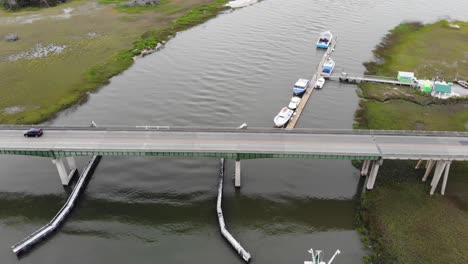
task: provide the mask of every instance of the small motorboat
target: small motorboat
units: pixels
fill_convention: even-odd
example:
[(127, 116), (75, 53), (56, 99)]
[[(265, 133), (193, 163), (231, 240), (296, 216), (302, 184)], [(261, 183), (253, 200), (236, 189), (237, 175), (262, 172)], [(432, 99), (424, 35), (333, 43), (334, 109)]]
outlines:
[(459, 81), (456, 81), (459, 85), (465, 88), (468, 88), (468, 82), (461, 80), (457, 80)]
[(304, 93), (307, 88), (309, 84), (310, 80), (304, 79), (299, 79), (295, 84), (293, 88), (293, 92), (295, 95), (299, 95)]
[(328, 59), (324, 64), (322, 68), (321, 75), (324, 76), (330, 76), (333, 71), (333, 70), (335, 66), (335, 62), (330, 58), (328, 58)]
[(301, 100), (301, 98), (296, 96), (295, 96), (293, 97), (292, 97), (288, 106), (289, 109), (295, 110), (298, 106)]
[(326, 80), (322, 77), (319, 77), (316, 82), (315, 87), (315, 88), (320, 89), (322, 89), (324, 85), (325, 81)]
[(333, 35), (330, 31), (326, 31), (321, 33), (318, 40), (317, 39), (316, 47), (319, 48), (328, 49), (332, 40), (333, 36)]
[(282, 127), (289, 121), (292, 116), (294, 112), (294, 111), (290, 109), (287, 107), (283, 107), (276, 117), (274, 118), (274, 122), (276, 127)]

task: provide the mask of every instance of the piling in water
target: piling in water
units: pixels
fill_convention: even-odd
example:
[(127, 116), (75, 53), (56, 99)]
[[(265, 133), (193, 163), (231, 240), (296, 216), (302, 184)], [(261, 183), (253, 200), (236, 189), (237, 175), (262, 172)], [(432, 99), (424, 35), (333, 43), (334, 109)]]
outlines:
[(221, 158), (220, 162), (219, 185), (218, 190), (217, 209), (217, 213), (219, 222), (220, 230), (222, 234), (225, 238), (232, 246), (245, 262), (247, 263), (249, 262), (251, 257), (249, 253), (240, 245), (230, 233), (226, 230), (225, 225), (222, 209), (222, 196), (223, 190), (224, 168), (224, 158)]

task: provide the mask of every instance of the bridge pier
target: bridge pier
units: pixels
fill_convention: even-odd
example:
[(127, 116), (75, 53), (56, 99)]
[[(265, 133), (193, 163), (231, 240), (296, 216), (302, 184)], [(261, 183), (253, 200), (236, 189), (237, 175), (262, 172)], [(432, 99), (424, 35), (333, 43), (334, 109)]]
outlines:
[(451, 161), (443, 161), (441, 160), (437, 162), (436, 170), (435, 168), (434, 176), (431, 182), (431, 186), (430, 195), (433, 195), (443, 173), (445, 169), (445, 172), (444, 177), (442, 185), (441, 194), (445, 194), (445, 189), (448, 177), (449, 169), (450, 169)]
[(415, 167), (415, 170), (418, 170), (421, 166), (423, 162), (423, 160), (419, 160)]
[[(444, 195), (448, 178), (448, 176), (451, 164), (452, 161), (436, 160), (427, 160), (425, 165), (426, 169), (425, 173), (422, 179), (423, 182), (425, 182), (429, 176), (429, 175), (434, 167), (435, 165), (434, 175), (431, 181), (431, 186), (430, 195), (433, 195), (441, 178), (443, 177), (442, 187), (441, 190), (441, 194)], [(422, 166), (423, 160), (419, 160), (419, 161), (414, 169), (418, 169)]]
[(434, 172), (434, 175), (431, 182), (431, 186), (430, 195), (433, 195), (435, 190), (437, 186), (443, 171), (444, 171), (446, 165), (446, 161), (439, 160), (436, 164), (436, 168)]
[(234, 183), (236, 188), (240, 188), (241, 186), (241, 164), (240, 159), (236, 159), (235, 164), (235, 176)]
[[(69, 183), (71, 179), (77, 170), (76, 165), (76, 163), (73, 157), (67, 157), (65, 158), (58, 158), (52, 159), (52, 164), (53, 162), (56, 166), (61, 180), (62, 185), (67, 186), (68, 186)], [(64, 160), (66, 160), (69, 169), (67, 171), (67, 166), (65, 165)]]
[(374, 161), (371, 170), (370, 175), (368, 176), (369, 178), (367, 182), (366, 187), (368, 190), (372, 190), (374, 185), (379, 168), (383, 163), (383, 161), (381, 158), (380, 160)]
[(361, 174), (360, 172), (361, 176), (367, 176), (367, 175), (371, 161), (369, 160), (364, 160), (364, 161), (362, 165)]
[(442, 185), (441, 194), (443, 195), (445, 194), (445, 190), (448, 178), (448, 176), (451, 164), (452, 161), (447, 161), (447, 164), (445, 168), (445, 172)]
[(76, 163), (74, 157), (66, 157), (67, 162), (70, 170), (74, 170), (77, 169)]
[(425, 182), (431, 171), (433, 167), (436, 162), (437, 161), (432, 160), (428, 160), (426, 164), (426, 171), (422, 179), (423, 182)]

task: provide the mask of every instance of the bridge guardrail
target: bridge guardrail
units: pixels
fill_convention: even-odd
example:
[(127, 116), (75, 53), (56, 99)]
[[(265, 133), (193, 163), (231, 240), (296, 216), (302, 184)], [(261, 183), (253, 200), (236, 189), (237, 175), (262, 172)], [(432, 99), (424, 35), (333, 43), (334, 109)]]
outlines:
[(240, 130), (235, 128), (211, 127), (206, 128), (202, 127), (180, 127), (147, 125), (133, 126), (101, 126), (97, 127), (77, 126), (52, 126), (30, 125), (0, 125), (0, 130), (26, 130), (33, 127), (40, 128), (47, 130), (67, 130), (90, 131), (149, 131), (172, 132), (215, 132), (238, 133), (269, 133), (274, 134), (278, 133), (303, 134), (337, 134), (377, 135), (412, 136), (434, 136), (457, 137), (468, 137), (468, 132), (462, 131), (429, 131), (407, 130), (367, 130), (359, 129), (355, 130), (349, 129), (313, 129), (301, 128), (287, 129), (260, 128), (249, 128)]

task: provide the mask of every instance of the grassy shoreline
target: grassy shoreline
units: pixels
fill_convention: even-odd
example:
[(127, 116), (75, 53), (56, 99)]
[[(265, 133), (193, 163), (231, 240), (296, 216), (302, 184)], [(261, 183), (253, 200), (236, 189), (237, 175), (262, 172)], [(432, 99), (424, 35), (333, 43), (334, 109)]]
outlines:
[[(140, 54), (142, 50), (155, 48), (158, 44), (166, 41), (177, 33), (204, 22), (226, 9), (227, 0), (191, 0), (183, 2), (175, 0), (162, 0), (159, 5), (145, 9), (141, 7), (129, 8), (117, 8), (106, 5), (97, 5), (99, 16), (78, 16), (55, 24), (50, 18), (31, 23), (36, 25), (3, 25), (0, 29), (0, 35), (18, 29), (22, 34), (18, 43), (0, 47), (0, 70), (6, 74), (0, 82), (0, 86), (4, 87), (0, 92), (0, 124), (36, 124), (51, 119), (59, 112), (84, 100), (88, 93), (108, 83), (110, 78), (129, 68), (133, 63), (133, 57)], [(38, 59), (13, 61), (9, 62), (1, 61), (2, 57), (12, 53), (31, 49), (35, 42), (47, 42), (66, 43), (66, 52)], [(94, 1), (79, 1), (66, 4), (40, 12), (54, 18), (63, 8), (72, 7), (79, 11), (79, 4), (90, 4), (94, 5)], [(41, 39), (35, 32), (41, 27), (50, 27), (50, 35)], [(100, 31), (96, 38), (86, 36), (94, 26)], [(74, 32), (70, 34), (72, 25), (83, 24), (83, 28), (74, 28)], [(27, 16), (35, 13), (23, 11), (18, 13)], [(107, 1), (107, 3), (116, 3), (119, 1)], [(111, 18), (113, 22), (104, 21)], [(14, 15), (8, 12), (7, 16)]]
[[(421, 183), (424, 170), (414, 171), (415, 162), (386, 160), (380, 169), (374, 190), (363, 195), (358, 217), (367, 230), (358, 229), (363, 236), (363, 244), (370, 243), (374, 252), (363, 260), (367, 263), (468, 263), (468, 254), (465, 249), (468, 248), (468, 181), (466, 173), (468, 169), (468, 162), (453, 162), (445, 196), (439, 194), (429, 195), (429, 183)], [(414, 23), (401, 24), (391, 31), (377, 47), (374, 53), (376, 61), (365, 63), (368, 73), (387, 76), (395, 76), (398, 70), (415, 72), (418, 77), (431, 78), (437, 75), (448, 80), (455, 78), (454, 73), (458, 72), (458, 76), (468, 76), (468, 46), (468, 22), (456, 22), (462, 29), (450, 29), (448, 21), (440, 21), (433, 24), (425, 25)], [(355, 115), (357, 121), (355, 128), (368, 129), (427, 130), (468, 131), (468, 103), (467, 99), (457, 100), (440, 100), (421, 93), (413, 88), (374, 84), (360, 84), (361, 91), (358, 95), (363, 99)], [(441, 41), (440, 36), (444, 38), (445, 43)]]

